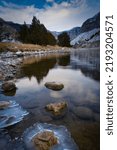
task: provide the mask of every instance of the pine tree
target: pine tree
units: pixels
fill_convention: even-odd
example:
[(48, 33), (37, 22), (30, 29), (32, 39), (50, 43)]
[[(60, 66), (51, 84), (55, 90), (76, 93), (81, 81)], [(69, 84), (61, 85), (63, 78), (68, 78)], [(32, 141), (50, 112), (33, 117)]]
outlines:
[(29, 28), (27, 26), (25, 22), (24, 25), (21, 27), (20, 36), (21, 41), (25, 43), (29, 43), (43, 45), (54, 45), (56, 44), (56, 40), (54, 36), (49, 32), (43, 24), (41, 24), (39, 20), (34, 16), (32, 20), (32, 23)]
[(48, 45), (56, 45), (56, 40), (54, 36), (49, 32), (47, 34), (47, 41)]
[(25, 21), (23, 25), (22, 25), (19, 33), (20, 37), (19, 37), (22, 42), (27, 43), (29, 42), (29, 29)]
[(70, 47), (70, 39), (69, 35), (65, 32), (61, 33), (58, 37), (58, 43), (59, 45), (65, 47), (63, 46)]
[(41, 21), (37, 20), (38, 19), (34, 16), (32, 20), (32, 23), (30, 27), (30, 42), (34, 44), (41, 44), (40, 30), (40, 22)]

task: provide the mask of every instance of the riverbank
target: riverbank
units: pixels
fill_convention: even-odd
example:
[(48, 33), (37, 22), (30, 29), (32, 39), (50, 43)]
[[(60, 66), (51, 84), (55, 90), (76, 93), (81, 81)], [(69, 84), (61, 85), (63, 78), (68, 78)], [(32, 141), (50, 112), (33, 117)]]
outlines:
[(22, 52), (27, 52), (32, 51), (32, 52), (36, 51), (40, 52), (38, 51), (51, 51), (49, 50), (53, 51), (54, 49), (54, 51), (59, 50), (66, 50), (70, 49), (66, 47), (61, 47), (57, 45), (53, 46), (47, 45), (48, 46), (44, 46), (33, 44), (26, 44), (18, 43), (14, 43), (0, 42), (0, 52), (8, 51), (13, 52), (21, 51)]
[(24, 58), (33, 56), (37, 56), (50, 55), (62, 53), (68, 53), (70, 52), (70, 48), (65, 47), (53, 46), (43, 46), (30, 44), (12, 43), (0, 43), (0, 81), (9, 80), (11, 80), (15, 78), (19, 75), (21, 65), (24, 59)]

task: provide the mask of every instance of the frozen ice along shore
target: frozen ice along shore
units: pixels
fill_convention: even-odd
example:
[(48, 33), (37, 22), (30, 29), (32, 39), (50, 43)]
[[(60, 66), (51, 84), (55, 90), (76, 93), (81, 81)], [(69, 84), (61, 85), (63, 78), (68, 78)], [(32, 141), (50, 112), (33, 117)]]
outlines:
[(65, 126), (58, 126), (45, 123), (38, 123), (36, 124), (35, 124), (31, 127), (27, 129), (24, 133), (23, 137), (27, 150), (35, 150), (34, 146), (32, 142), (33, 137), (37, 134), (45, 131), (52, 131), (57, 138), (58, 140), (58, 144), (54, 145), (51, 149), (52, 150), (79, 150), (78, 146), (75, 143), (73, 139), (72, 139), (70, 134)]

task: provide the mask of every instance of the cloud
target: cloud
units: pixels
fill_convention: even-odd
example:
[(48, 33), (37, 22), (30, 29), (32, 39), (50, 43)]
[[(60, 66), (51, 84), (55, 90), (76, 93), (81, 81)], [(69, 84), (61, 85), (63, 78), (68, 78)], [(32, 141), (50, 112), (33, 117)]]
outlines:
[(53, 2), (52, 6), (45, 5), (45, 7), (41, 9), (40, 8), (36, 8), (34, 5), (28, 6), (20, 6), (15, 4), (3, 2), (4, 6), (0, 6), (0, 17), (1, 17), (6, 20), (13, 21), (19, 23), (23, 23), (25, 20), (28, 24), (31, 23), (32, 17), (35, 16), (50, 30), (55, 31), (53, 30), (59, 31), (66, 30), (72, 28), (76, 26), (81, 26), (81, 25), (87, 18), (91, 17), (99, 11), (100, 10), (92, 8), (87, 4), (86, 0), (76, 0), (62, 1), (62, 2), (58, 4), (59, 3), (54, 2), (54, 0), (46, 0), (49, 1), (53, 1)]
[(54, 0), (46, 0), (46, 2), (54, 2)]

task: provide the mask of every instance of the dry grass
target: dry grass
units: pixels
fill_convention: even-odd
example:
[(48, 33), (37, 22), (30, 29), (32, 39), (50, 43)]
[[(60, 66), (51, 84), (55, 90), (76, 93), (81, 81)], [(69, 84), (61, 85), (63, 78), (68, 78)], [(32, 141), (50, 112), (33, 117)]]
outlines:
[(48, 46), (43, 46), (32, 44), (28, 44), (14, 43), (4, 43), (0, 42), (0, 51), (7, 51), (5, 50), (10, 51), (14, 51), (14, 52), (19, 50), (22, 51), (37, 51), (44, 50), (42, 51), (47, 50), (58, 50), (62, 48), (60, 47), (56, 45), (57, 46), (53, 46), (47, 45)]

